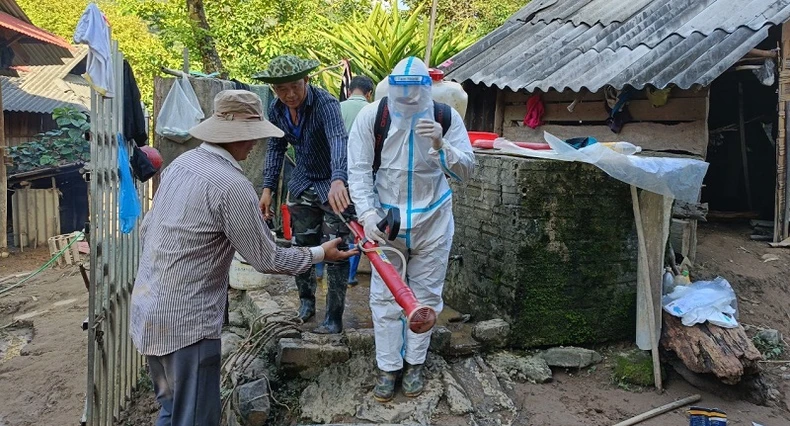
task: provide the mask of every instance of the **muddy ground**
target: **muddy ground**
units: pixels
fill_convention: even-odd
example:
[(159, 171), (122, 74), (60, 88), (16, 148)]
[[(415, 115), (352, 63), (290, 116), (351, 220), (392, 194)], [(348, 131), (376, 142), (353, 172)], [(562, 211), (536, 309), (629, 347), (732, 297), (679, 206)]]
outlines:
[[(15, 335), (4, 340), (15, 344), (0, 344), (0, 426), (55, 425), (77, 425), (82, 414), (86, 383), (86, 334), (80, 328), (87, 314), (88, 294), (76, 269), (49, 269), (24, 285), (0, 296), (0, 328), (8, 325), (21, 315), (31, 315), (19, 324), (0, 330), (0, 336)], [(517, 425), (610, 425), (665, 403), (696, 393), (703, 395), (700, 405), (720, 407), (728, 413), (729, 424), (751, 426), (753, 422), (768, 426), (790, 425), (790, 381), (782, 378), (790, 373), (784, 363), (764, 363), (767, 379), (780, 393), (768, 408), (741, 401), (728, 401), (694, 388), (675, 375), (669, 374), (664, 395), (657, 395), (652, 389), (640, 389), (613, 381), (608, 357), (603, 364), (583, 371), (555, 371), (553, 382), (541, 385), (516, 384), (511, 396), (521, 412)], [(692, 279), (703, 279), (721, 275), (729, 280), (738, 294), (742, 323), (749, 325), (751, 334), (760, 328), (775, 328), (790, 337), (790, 249), (771, 249), (766, 244), (749, 241), (749, 228), (729, 225), (709, 224), (700, 228), (697, 266), (692, 271)], [(118, 425), (131, 426), (151, 425), (158, 409), (149, 389), (141, 389)], [(0, 279), (12, 274), (34, 270), (49, 258), (45, 249), (0, 259)], [(352, 319), (357, 327), (364, 327), (368, 320), (364, 317), (365, 287), (361, 285), (349, 291)], [(688, 424), (683, 408), (641, 424), (652, 426)], [(436, 425), (467, 425), (467, 418), (435, 418)], [(630, 345), (623, 343), (594, 348), (606, 356)], [(766, 262), (763, 257), (771, 253), (780, 259)], [(8, 285), (14, 280), (0, 284), (0, 291)], [(278, 421), (277, 425), (298, 423)], [(786, 353), (779, 360), (790, 360)], [(27, 337), (30, 342), (20, 347)]]

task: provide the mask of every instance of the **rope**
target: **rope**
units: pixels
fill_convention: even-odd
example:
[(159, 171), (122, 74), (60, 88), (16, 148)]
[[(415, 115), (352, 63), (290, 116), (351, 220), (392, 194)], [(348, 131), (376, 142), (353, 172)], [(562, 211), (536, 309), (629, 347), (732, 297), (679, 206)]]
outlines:
[(37, 270), (32, 273), (17, 283), (1, 290), (0, 291), (0, 295), (4, 294), (15, 288), (20, 286), (49, 267), (53, 263), (68, 249), (83, 236), (84, 236), (84, 232), (79, 232), (77, 236), (75, 236), (69, 244), (57, 253), (47, 262)]

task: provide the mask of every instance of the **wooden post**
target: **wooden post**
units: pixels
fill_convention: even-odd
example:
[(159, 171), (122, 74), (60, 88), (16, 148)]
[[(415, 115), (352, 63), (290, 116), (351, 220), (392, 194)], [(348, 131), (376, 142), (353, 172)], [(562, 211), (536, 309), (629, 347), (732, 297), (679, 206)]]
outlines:
[[(433, 0), (432, 3), (428, 35), (427, 39), (425, 59), (425, 63), (427, 67), (431, 67), (431, 57), (434, 34), (438, 0)], [(397, 5), (396, 7), (396, 14), (397, 12)]]
[(738, 122), (742, 164), (746, 193), (748, 207), (751, 212), (754, 206), (753, 203), (750, 182), (747, 153), (745, 128), (744, 111), (743, 89), (741, 81), (738, 84)]
[(776, 181), (775, 204), (774, 242), (780, 242), (788, 237), (788, 199), (787, 195), (788, 173), (787, 165), (788, 159), (786, 152), (790, 135), (787, 131), (789, 121), (787, 115), (790, 108), (790, 62), (790, 23), (785, 23), (782, 27), (782, 31), (780, 48), (779, 75), (778, 106), (778, 124), (776, 146)]
[(505, 99), (505, 89), (497, 89), (496, 102), (494, 116), (494, 121), (493, 132), (499, 134), (497, 135), (503, 136), (504, 121)]
[[(663, 391), (658, 345), (661, 332), (660, 300), (663, 262), (666, 243), (669, 233), (669, 221), (671, 216), (672, 200), (667, 197), (646, 191), (642, 191), (643, 204), (640, 208), (640, 199), (635, 186), (631, 185), (632, 202), (638, 238), (637, 317), (637, 343), (640, 349), (650, 348), (652, 356), (655, 387), (659, 393)], [(644, 342), (645, 337), (650, 341)]]
[(0, 256), (4, 258), (8, 256), (7, 219), (8, 212), (7, 195), (8, 191), (7, 180), (7, 171), (5, 161), (7, 150), (5, 135), (3, 107), (2, 99), (2, 95), (0, 92), (0, 231), (3, 233), (0, 236)]

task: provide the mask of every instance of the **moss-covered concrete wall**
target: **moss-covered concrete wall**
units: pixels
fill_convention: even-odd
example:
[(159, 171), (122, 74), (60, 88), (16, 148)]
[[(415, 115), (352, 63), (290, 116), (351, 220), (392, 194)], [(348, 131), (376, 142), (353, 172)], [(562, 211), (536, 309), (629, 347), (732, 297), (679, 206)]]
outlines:
[(581, 344), (633, 338), (635, 322), (637, 240), (628, 186), (613, 179), (593, 166), (577, 163), (536, 160), (506, 156), (481, 154), (476, 156), (478, 165), (473, 179), (465, 185), (455, 185), (454, 208), (456, 227), (452, 254), (457, 256), (450, 264), (444, 295), (448, 304), (479, 319), (501, 317), (512, 323), (512, 344), (521, 347), (568, 344)]

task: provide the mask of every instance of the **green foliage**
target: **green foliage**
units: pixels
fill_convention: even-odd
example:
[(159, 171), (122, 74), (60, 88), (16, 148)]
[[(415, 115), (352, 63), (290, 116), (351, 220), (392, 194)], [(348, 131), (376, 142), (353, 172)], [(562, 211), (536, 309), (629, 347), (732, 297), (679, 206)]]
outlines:
[(784, 352), (784, 346), (782, 342), (777, 343), (771, 342), (765, 339), (759, 335), (755, 335), (752, 340), (755, 346), (760, 352), (766, 360), (769, 360), (779, 358)]
[(9, 156), (13, 162), (8, 174), (24, 172), (46, 167), (49, 167), (89, 160), (90, 156), (90, 142), (83, 136), (90, 128), (86, 115), (82, 112), (69, 107), (54, 109), (53, 116), (59, 128), (37, 135), (36, 140), (8, 148)]
[[(427, 3), (422, 3), (406, 13), (394, 10), (394, 4), (386, 7), (381, 3), (376, 3), (371, 12), (366, 16), (361, 13), (355, 13), (352, 19), (345, 23), (333, 22), (328, 19), (319, 17), (325, 28), (318, 33), (331, 43), (330, 49), (308, 49), (309, 54), (327, 64), (333, 64), (344, 58), (351, 59), (352, 69), (357, 73), (367, 75), (375, 81), (379, 81), (386, 77), (400, 60), (408, 56), (425, 57), (429, 25), (429, 20), (423, 16)], [(467, 25), (447, 24), (440, 18), (436, 23), (433, 47), (429, 66), (437, 66), (471, 44), (475, 39), (467, 36)], [(327, 71), (322, 77), (324, 83), (333, 88), (340, 85), (330, 83), (334, 81), (339, 82), (340, 77), (338, 71)]]
[[(495, 1), (485, 0), (470, 0), (461, 2), (450, 0), (438, 0), (437, 15), (441, 17), (448, 22), (467, 25), (470, 36), (476, 39), (494, 30), (507, 20), (510, 16), (529, 2), (525, 0), (499, 0)], [(405, 0), (406, 4), (413, 8), (421, 4), (425, 0)], [(429, 6), (423, 13), (428, 16), (430, 12)]]

